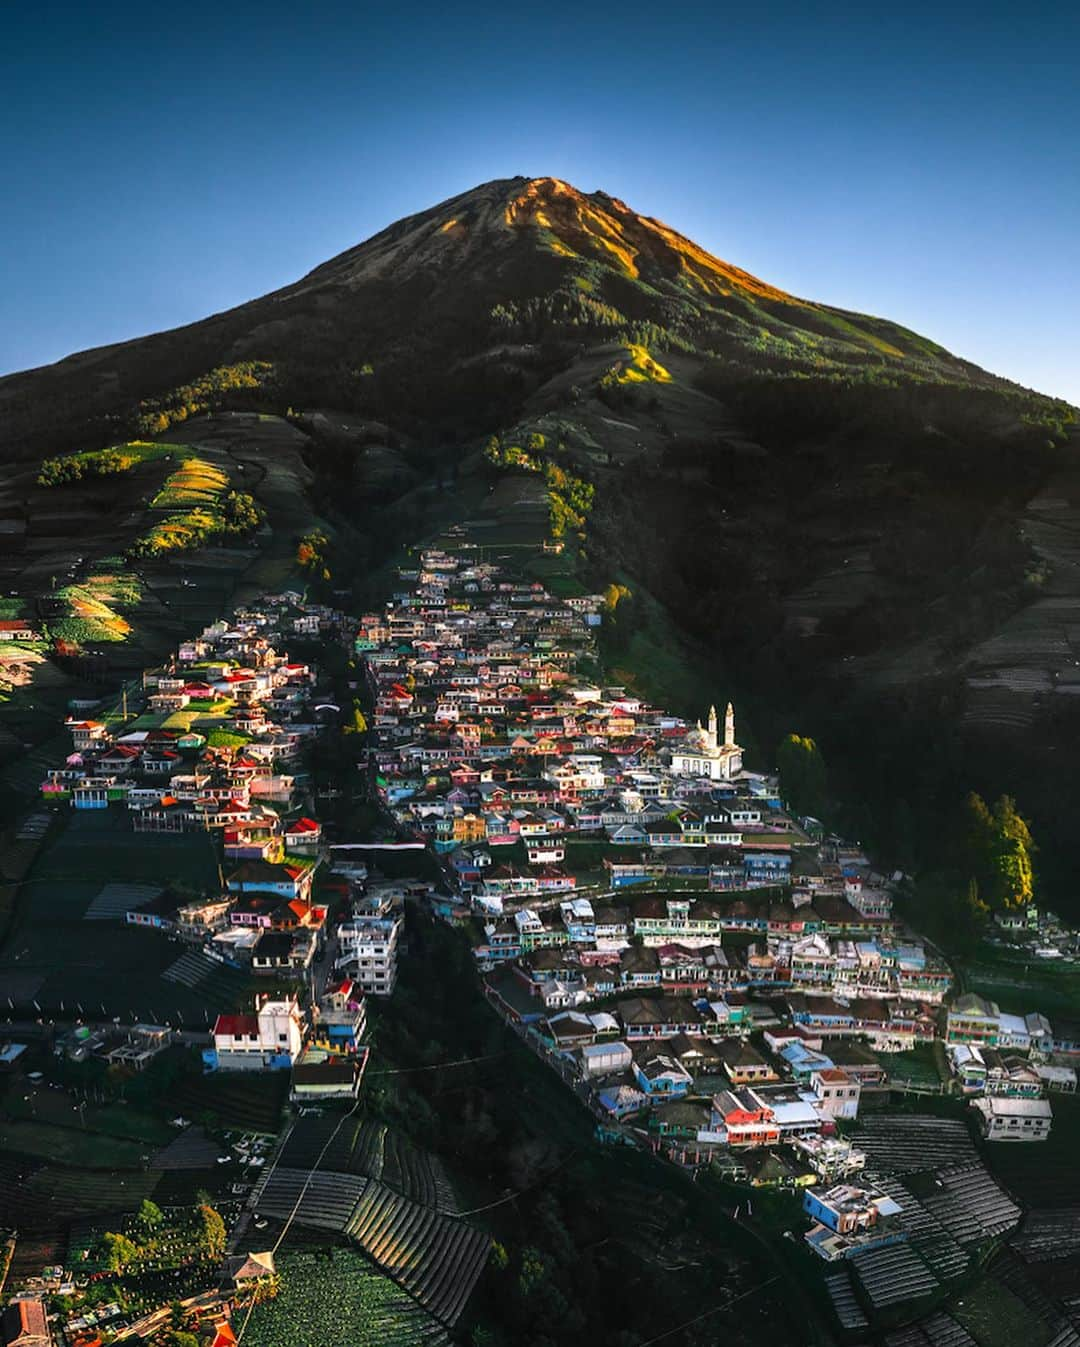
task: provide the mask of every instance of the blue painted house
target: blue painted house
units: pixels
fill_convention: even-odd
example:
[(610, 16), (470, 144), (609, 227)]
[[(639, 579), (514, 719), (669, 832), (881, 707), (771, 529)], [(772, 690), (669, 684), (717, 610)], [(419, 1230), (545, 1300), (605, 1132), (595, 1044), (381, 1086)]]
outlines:
[(632, 1069), (639, 1088), (651, 1102), (684, 1097), (692, 1086), (692, 1078), (673, 1056), (647, 1050), (635, 1053)]

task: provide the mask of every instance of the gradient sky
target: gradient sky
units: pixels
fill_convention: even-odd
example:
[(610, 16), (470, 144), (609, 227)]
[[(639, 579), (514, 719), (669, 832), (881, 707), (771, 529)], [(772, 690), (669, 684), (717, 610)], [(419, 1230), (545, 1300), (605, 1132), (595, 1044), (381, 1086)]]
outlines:
[(74, 351), (194, 320), (279, 287), (400, 217), (493, 177), (558, 175), (585, 190), (600, 188), (671, 224), (717, 254), (797, 294), (895, 319), (994, 371), (1080, 404), (1080, 9), (1052, 4), (875, 5), (677, 3), (382, 5), (325, 0), (162, 4), (12, 2), (0, 5), (0, 372), (42, 364)]

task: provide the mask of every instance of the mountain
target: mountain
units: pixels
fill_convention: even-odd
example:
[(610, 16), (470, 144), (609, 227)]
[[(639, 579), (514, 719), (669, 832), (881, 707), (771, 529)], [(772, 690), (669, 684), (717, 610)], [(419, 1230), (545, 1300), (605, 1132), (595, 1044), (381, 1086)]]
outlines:
[[(505, 405), (507, 375), (516, 370), (526, 391), (546, 367), (533, 344), (555, 338), (616, 339), (640, 329), (666, 346), (718, 357), (740, 369), (805, 374), (850, 371), (1005, 390), (1011, 386), (895, 324), (796, 298), (714, 257), (675, 231), (601, 192), (584, 194), (557, 179), (494, 181), (397, 223), (281, 290), (208, 319), (160, 334), (80, 353), (47, 367), (0, 379), (0, 447), (10, 456), (33, 455), (69, 436), (101, 434), (121, 427), (134, 405), (195, 381), (212, 369), (254, 359), (277, 362), (280, 384), (306, 390), (317, 367), (337, 403), (368, 395), (384, 414), (417, 422), (411, 365), (420, 353), (434, 353), (446, 387), (431, 379), (434, 400), (419, 421), (481, 425), (484, 413), (466, 413), (456, 391), (464, 359), (492, 367), (500, 406)], [(362, 388), (355, 369), (376, 363), (380, 387)], [(473, 369), (470, 386), (484, 381)]]
[[(41, 458), (141, 438), (192, 446), (235, 487), (249, 485), (268, 519), (266, 548), (286, 567), (296, 534), (316, 524), (338, 537), (335, 583), (371, 598), (387, 551), (450, 519), (505, 506), (499, 539), (512, 532), (545, 489), (566, 536), (564, 584), (624, 584), (633, 595), (607, 634), (609, 660), (663, 700), (689, 702), (720, 682), (742, 698), (765, 751), (792, 727), (822, 738), (863, 835), (911, 864), (933, 847), (940, 819), (967, 789), (1016, 789), (1048, 835), (1069, 834), (1053, 750), (1080, 722), (1080, 491), (1072, 408), (990, 374), (902, 326), (794, 296), (714, 256), (667, 225), (602, 192), (585, 193), (552, 177), (490, 182), (396, 223), (276, 292), (184, 328), (94, 350), (0, 381), (0, 514), (28, 551), (11, 546), (1, 568), (11, 588), (38, 586), (67, 555), (56, 541), (57, 496), (33, 485)], [(98, 529), (87, 549), (128, 550), (145, 534), (145, 490), (86, 484), (82, 516)], [(1048, 873), (1059, 852), (1043, 844)]]

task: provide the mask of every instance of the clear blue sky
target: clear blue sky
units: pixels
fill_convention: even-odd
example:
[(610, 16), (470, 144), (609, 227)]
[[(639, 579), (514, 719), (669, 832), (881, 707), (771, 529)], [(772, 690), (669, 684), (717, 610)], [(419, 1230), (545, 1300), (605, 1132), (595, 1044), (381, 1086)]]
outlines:
[(78, 350), (190, 321), (280, 286), (399, 217), (493, 177), (557, 175), (586, 190), (601, 188), (670, 223), (719, 255), (801, 295), (899, 320), (998, 373), (1080, 403), (1080, 9), (1059, 3), (869, 5), (620, 3), (616, 5), (408, 4), (224, 0), (166, 5), (34, 2), (0, 6), (0, 372), (41, 364)]

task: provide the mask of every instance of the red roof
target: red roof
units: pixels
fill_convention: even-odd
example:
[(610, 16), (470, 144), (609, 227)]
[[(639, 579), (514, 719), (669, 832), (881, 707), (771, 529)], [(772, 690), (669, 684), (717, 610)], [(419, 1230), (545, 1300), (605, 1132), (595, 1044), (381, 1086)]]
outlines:
[(233, 1036), (248, 1035), (257, 1035), (259, 1026), (257, 1015), (249, 1014), (232, 1014), (228, 1015), (219, 1015), (216, 1019), (214, 1029), (214, 1035), (229, 1035)]
[(291, 834), (316, 832), (320, 830), (320, 824), (316, 821), (310, 818), (304, 817), (289, 825), (286, 831)]
[(12, 619), (10, 620), (0, 620), (0, 631), (6, 631), (25, 630), (29, 629), (29, 624), (26, 620), (20, 619)]

